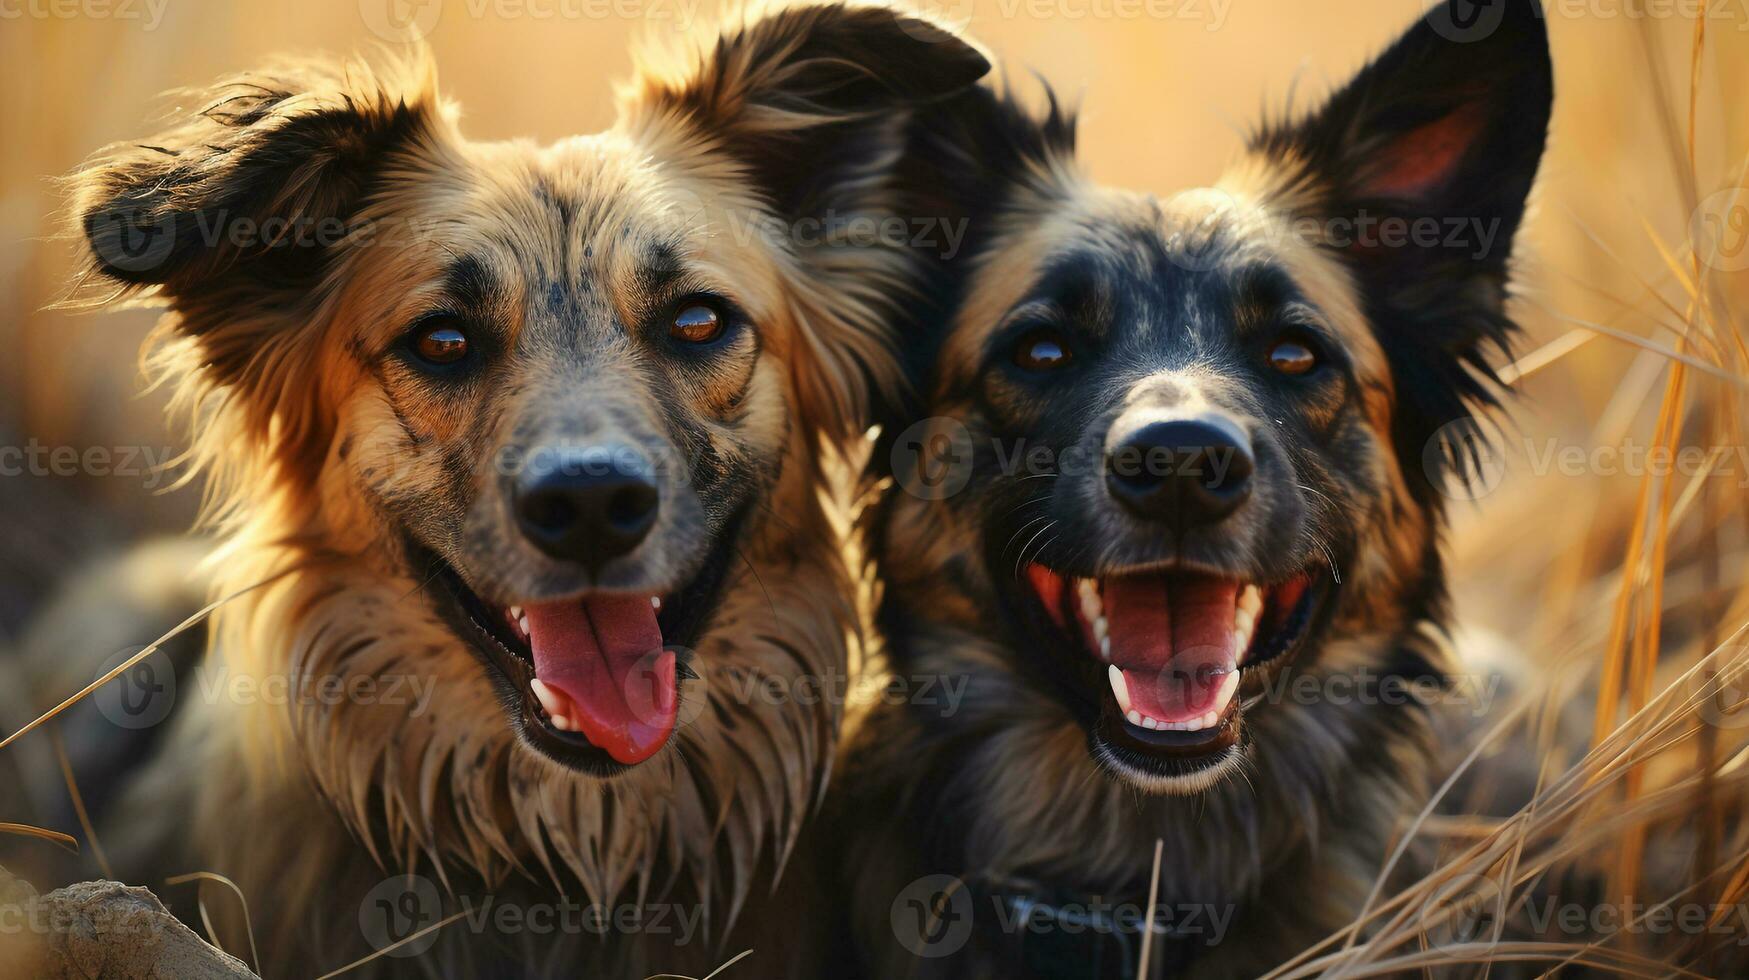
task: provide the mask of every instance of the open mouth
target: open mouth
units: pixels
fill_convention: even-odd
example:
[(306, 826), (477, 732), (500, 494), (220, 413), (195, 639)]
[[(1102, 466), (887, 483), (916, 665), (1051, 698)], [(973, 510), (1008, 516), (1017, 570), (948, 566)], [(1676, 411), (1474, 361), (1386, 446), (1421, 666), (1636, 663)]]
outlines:
[(447, 562), (428, 554), (449, 601), (439, 608), (484, 663), (516, 730), (529, 745), (556, 762), (599, 776), (613, 776), (657, 754), (673, 736), (686, 681), (697, 677), (689, 666), (690, 644), (707, 617), (727, 564), (713, 559), (693, 580), (671, 594), (655, 595), (626, 592), (590, 592), (557, 600), (503, 605), (484, 601)]
[(1329, 579), (1308, 571), (1279, 583), (1260, 583), (1180, 568), (1125, 571), (1098, 578), (1067, 576), (1037, 564), (1028, 566), (1028, 579), (1050, 620), (1081, 649), (1076, 674), (1087, 679), (1089, 700), (1099, 707), (1090, 730), (1101, 754), (1156, 777), (1184, 776), (1221, 762), (1240, 740), (1242, 708), (1241, 688), (1247, 678), (1288, 659), (1304, 645), (1329, 592)]

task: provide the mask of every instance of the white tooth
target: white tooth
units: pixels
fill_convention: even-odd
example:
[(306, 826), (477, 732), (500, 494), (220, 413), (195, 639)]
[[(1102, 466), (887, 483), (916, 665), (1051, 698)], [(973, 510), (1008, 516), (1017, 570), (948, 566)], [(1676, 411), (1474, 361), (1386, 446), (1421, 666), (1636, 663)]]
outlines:
[(1223, 715), (1230, 704), (1239, 684), (1240, 675), (1238, 671), (1231, 671), (1224, 676), (1215, 696), (1210, 714), (1216, 721)]
[(1161, 727), (1161, 723), (1150, 717), (1144, 717), (1142, 723), (1144, 728), (1152, 730), (1157, 730)]
[(565, 704), (564, 699), (555, 691), (543, 682), (537, 678), (530, 681), (531, 689), (546, 712), (556, 720), (562, 716), (562, 709)]
[(1100, 654), (1103, 659), (1109, 662), (1111, 655), (1111, 646), (1109, 636), (1099, 638)]
[(554, 728), (561, 731), (571, 731), (571, 725), (569, 721), (565, 716), (556, 714), (551, 716), (550, 722)]
[(1108, 638), (1108, 622), (1103, 615), (1093, 619), (1093, 630), (1096, 640), (1103, 642)]
[(1239, 663), (1243, 663), (1254, 634), (1255, 626), (1255, 620), (1254, 615), (1242, 609), (1236, 612), (1234, 630), (1236, 655)]
[(1108, 677), (1121, 712), (1127, 715), (1131, 709), (1131, 702), (1125, 677), (1122, 670), (1115, 665), (1108, 665)]
[(661, 607), (661, 598), (653, 595), (650, 600), (653, 609), (659, 610)]
[(518, 627), (525, 638), (531, 635), (527, 616), (524, 614), (518, 617)]
[(1077, 579), (1082, 614), (1087, 620), (1094, 621), (1103, 617), (1103, 609), (1096, 584), (1090, 579)]
[(1132, 709), (1126, 713), (1126, 720), (1130, 723), (1139, 727), (1144, 726), (1144, 720), (1138, 711)]
[(1262, 609), (1262, 597), (1260, 589), (1255, 584), (1247, 584), (1240, 594), (1237, 605), (1239, 609), (1247, 610), (1255, 617)]
[(508, 608), (508, 614), (512, 620), (520, 620), (525, 619), (523, 607), (513, 605)]

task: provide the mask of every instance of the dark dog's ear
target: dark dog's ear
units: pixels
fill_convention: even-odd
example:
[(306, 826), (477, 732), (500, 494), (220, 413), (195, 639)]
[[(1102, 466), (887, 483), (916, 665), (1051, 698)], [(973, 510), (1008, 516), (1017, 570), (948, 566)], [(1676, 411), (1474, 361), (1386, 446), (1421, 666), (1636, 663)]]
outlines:
[(1305, 122), (1269, 129), (1254, 147), (1296, 173), (1307, 194), (1297, 210), (1320, 223), (1322, 241), (1341, 252), (1356, 276), (1369, 314), (1398, 378), (1400, 448), (1417, 461), (1445, 424), (1469, 419), (1469, 405), (1493, 402), (1494, 376), (1487, 355), (1506, 348), (1514, 327), (1503, 312), (1510, 251), (1544, 147), (1552, 103), (1552, 72), (1542, 9), (1536, 0), (1444, 0)]
[[(360, 69), (305, 62), (223, 80), (207, 91), (178, 93), (199, 106), (164, 133), (102, 149), (71, 178), (74, 208), (93, 273), (129, 288), (158, 287), (171, 301), (240, 287), (273, 290), (308, 285), (336, 246), (387, 154), (424, 136), (437, 112), (433, 75), (428, 63), (395, 67), (404, 80)], [(196, 333), (205, 325), (197, 318), (186, 325)]]

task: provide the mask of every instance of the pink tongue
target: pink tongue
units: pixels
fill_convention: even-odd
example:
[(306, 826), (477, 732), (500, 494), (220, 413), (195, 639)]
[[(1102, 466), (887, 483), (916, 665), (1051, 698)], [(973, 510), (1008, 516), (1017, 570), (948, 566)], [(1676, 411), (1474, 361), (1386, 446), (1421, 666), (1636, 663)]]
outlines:
[(673, 730), (677, 708), (674, 652), (662, 650), (662, 636), (648, 596), (593, 595), (575, 600), (526, 606), (536, 677), (571, 701), (568, 717), (582, 735), (621, 763), (634, 764), (651, 756), (663, 746)]
[(1175, 574), (1109, 578), (1103, 586), (1102, 601), (1111, 643), (1111, 661), (1123, 671), (1132, 706), (1143, 715), (1165, 722), (1192, 721), (1212, 710), (1224, 677), (1237, 669), (1238, 654), (1233, 629), (1238, 583), (1201, 575)]

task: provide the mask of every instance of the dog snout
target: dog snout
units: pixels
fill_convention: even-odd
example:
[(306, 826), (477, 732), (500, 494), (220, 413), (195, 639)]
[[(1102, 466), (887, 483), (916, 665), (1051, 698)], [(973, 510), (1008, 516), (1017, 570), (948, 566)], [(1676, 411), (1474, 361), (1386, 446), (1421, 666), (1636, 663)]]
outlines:
[(1124, 432), (1107, 449), (1105, 481), (1109, 494), (1136, 517), (1170, 525), (1180, 531), (1216, 523), (1236, 511), (1250, 496), (1255, 460), (1250, 439), (1236, 423), (1217, 415), (1151, 421)]
[(661, 498), (653, 467), (646, 456), (630, 446), (615, 444), (543, 454), (549, 463), (531, 469), (516, 487), (514, 507), (520, 530), (531, 543), (552, 558), (580, 563), (593, 570), (635, 549), (656, 523)]

